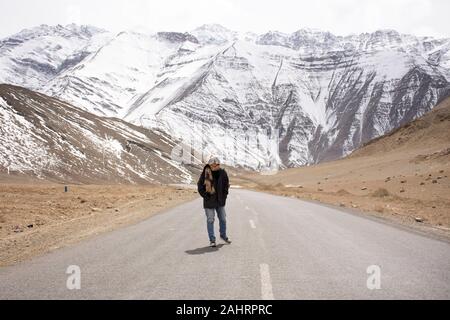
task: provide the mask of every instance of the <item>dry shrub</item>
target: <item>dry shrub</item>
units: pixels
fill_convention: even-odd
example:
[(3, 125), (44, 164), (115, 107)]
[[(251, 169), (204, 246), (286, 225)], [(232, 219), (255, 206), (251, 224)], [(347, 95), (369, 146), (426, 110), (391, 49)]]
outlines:
[(346, 190), (344, 189), (341, 189), (337, 191), (336, 194), (342, 196), (351, 194)]
[(390, 196), (390, 194), (388, 190), (384, 188), (378, 188), (378, 189), (374, 191), (371, 195), (374, 197), (386, 197)]

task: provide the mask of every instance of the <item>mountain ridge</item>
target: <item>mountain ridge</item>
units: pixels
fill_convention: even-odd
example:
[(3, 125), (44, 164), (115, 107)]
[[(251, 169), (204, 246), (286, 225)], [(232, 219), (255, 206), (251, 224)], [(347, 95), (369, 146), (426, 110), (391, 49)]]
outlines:
[[(206, 151), (222, 155), (223, 161), (254, 169), (275, 165), (281, 167), (301, 166), (339, 158), (348, 154), (364, 143), (422, 115), (450, 94), (450, 39), (438, 39), (401, 34), (392, 29), (346, 36), (336, 36), (329, 32), (301, 29), (290, 34), (275, 32), (258, 35), (233, 31), (219, 25), (204, 25), (187, 32), (158, 32), (151, 34), (128, 32), (114, 34), (94, 29), (92, 37), (81, 46), (76, 34), (66, 43), (58, 36), (49, 40), (51, 49), (65, 43), (68, 47), (66, 57), (57, 50), (29, 47), (0, 60), (0, 69), (10, 71), (11, 77), (3, 76), (0, 81), (24, 86), (72, 103), (98, 115), (118, 117), (138, 125), (161, 130), (178, 139), (205, 136)], [(278, 132), (278, 154), (256, 144), (241, 147), (253, 132)], [(36, 60), (27, 60), (31, 54), (38, 57), (49, 54), (56, 56), (62, 70), (58, 75), (42, 61), (42, 77), (39, 70), (29, 70)], [(235, 146), (233, 152), (223, 147), (230, 133)], [(15, 77), (15, 65), (22, 66), (30, 83), (23, 76)], [(76, 51), (71, 50), (71, 44), (77, 42)], [(242, 139), (236, 132), (248, 135)]]

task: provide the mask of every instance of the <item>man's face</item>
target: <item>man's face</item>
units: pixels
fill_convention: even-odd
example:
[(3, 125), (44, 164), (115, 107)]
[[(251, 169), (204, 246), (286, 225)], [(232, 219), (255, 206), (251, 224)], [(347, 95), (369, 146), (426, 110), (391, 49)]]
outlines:
[(214, 171), (216, 171), (220, 169), (220, 164), (212, 163), (214, 164), (209, 165), (211, 166), (211, 170)]

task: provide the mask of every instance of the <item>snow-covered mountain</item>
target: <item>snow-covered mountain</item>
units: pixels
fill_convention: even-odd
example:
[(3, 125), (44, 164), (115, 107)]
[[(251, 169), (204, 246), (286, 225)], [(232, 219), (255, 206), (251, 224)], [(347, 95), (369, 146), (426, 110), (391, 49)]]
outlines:
[(0, 177), (9, 174), (15, 176), (24, 176), (63, 182), (80, 183), (108, 182), (113, 183), (172, 183), (191, 182), (195, 168), (182, 165), (173, 160), (171, 156), (172, 150), (179, 143), (163, 133), (135, 126), (119, 119), (100, 117), (53, 98), (20, 87), (1, 84), (0, 89)]
[(89, 26), (79, 26), (72, 24), (65, 26), (50, 26), (44, 25), (31, 29), (26, 29), (17, 34), (0, 41), (0, 67), (1, 81), (5, 83), (13, 83), (19, 85), (23, 85), (31, 89), (42, 89), (50, 81), (59, 76), (71, 67), (75, 66), (92, 53), (97, 51), (101, 47), (108, 41), (108, 33), (103, 30)]
[(392, 29), (343, 37), (317, 30), (305, 29), (289, 34), (273, 31), (261, 35), (234, 32), (219, 25), (205, 25), (188, 32), (160, 32), (148, 34), (130, 30), (115, 34), (91, 27), (70, 25), (53, 27), (43, 26), (21, 32), (0, 42), (0, 82), (19, 84), (67, 101), (98, 115), (115, 116), (137, 125), (161, 129), (175, 138), (195, 140), (196, 148), (221, 155), (228, 163), (255, 168), (270, 166), (298, 166), (342, 157), (364, 143), (422, 115), (450, 94), (450, 39), (438, 39), (400, 34)]

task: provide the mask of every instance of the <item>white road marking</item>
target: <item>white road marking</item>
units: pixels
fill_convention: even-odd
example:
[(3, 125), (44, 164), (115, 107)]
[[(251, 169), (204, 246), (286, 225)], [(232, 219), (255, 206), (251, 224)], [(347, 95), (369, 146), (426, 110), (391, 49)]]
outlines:
[(274, 296), (272, 290), (271, 278), (270, 275), (269, 268), (268, 264), (260, 264), (261, 283), (261, 287), (262, 299), (265, 300), (274, 300)]
[(249, 220), (249, 221), (251, 228), (256, 229), (256, 226), (253, 220)]

